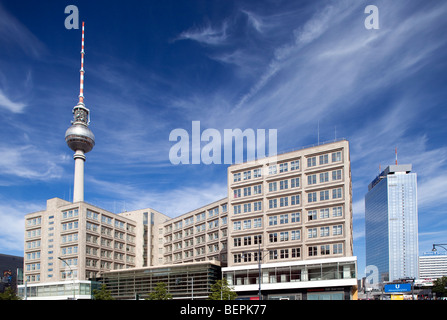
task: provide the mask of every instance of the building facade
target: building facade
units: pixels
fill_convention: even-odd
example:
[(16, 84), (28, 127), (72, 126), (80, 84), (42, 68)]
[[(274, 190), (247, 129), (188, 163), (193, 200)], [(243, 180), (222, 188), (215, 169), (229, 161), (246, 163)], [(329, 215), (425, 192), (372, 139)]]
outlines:
[(366, 251), (366, 265), (376, 266), (379, 273), (379, 282), (392, 281), (404, 278), (418, 278), (418, 222), (417, 199), (417, 174), (411, 172), (412, 165), (390, 165), (370, 183), (365, 199), (365, 229)]
[[(287, 289), (287, 294), (284, 299), (299, 299), (307, 296), (307, 291), (317, 288), (339, 288), (342, 295), (356, 285), (356, 260), (353, 256), (352, 231), (352, 198), (349, 141), (344, 140), (336, 142), (320, 145), (254, 161), (230, 166), (228, 170), (229, 236), (228, 246), (229, 250), (228, 267), (223, 269), (224, 275), (240, 295), (279, 298), (282, 290)], [(259, 278), (264, 290), (260, 293)]]
[(353, 255), (352, 236), (352, 208), (349, 143), (343, 140), (228, 167), (228, 197), (219, 200), (174, 218), (169, 217), (152, 209), (144, 209), (115, 214), (82, 201), (73, 203), (56, 198), (48, 200), (46, 209), (25, 216), (25, 253), (24, 270), (28, 288), (33, 288), (37, 299), (40, 292), (52, 292), (48, 288), (53, 282), (57, 288), (66, 280), (67, 288), (59, 291), (80, 293), (86, 290), (84, 281), (100, 279), (112, 279), (114, 275), (125, 274), (128, 269), (135, 277), (142, 268), (147, 268), (179, 265), (218, 264), (226, 278), (241, 296), (258, 295), (253, 290), (259, 283), (259, 277), (268, 298), (276, 298), (286, 291), (288, 298), (320, 297), (313, 290), (329, 287), (332, 291), (324, 293), (333, 297), (352, 297), (352, 289), (356, 284), (356, 259)]
[(122, 269), (147, 266), (154, 259), (152, 251), (152, 236), (153, 230), (158, 230), (158, 224), (169, 218), (151, 209), (141, 210), (119, 214), (114, 214), (84, 202), (72, 203), (58, 198), (48, 199), (46, 210), (28, 214), (25, 218), (24, 278), (29, 285), (40, 283), (47, 283), (68, 280), (88, 280), (100, 277), (102, 273), (111, 270)]
[(159, 234), (158, 243), (161, 244), (159, 248), (159, 259), (157, 265), (207, 261), (219, 261), (222, 265), (226, 265), (228, 253), (227, 249), (228, 235), (228, 199), (225, 198), (177, 217), (165, 222), (159, 229)]
[(419, 278), (428, 280), (433, 279), (438, 279), (447, 276), (447, 252), (425, 252), (423, 255), (419, 256)]

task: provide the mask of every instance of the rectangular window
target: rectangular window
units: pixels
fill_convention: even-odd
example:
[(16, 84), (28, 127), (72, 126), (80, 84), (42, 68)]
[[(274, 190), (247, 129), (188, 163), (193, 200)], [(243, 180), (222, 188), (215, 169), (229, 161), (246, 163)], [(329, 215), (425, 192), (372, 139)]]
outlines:
[(323, 237), (328, 237), (329, 235), (329, 227), (320, 227), (320, 236)]
[(333, 247), (333, 254), (342, 254), (343, 252), (343, 244), (334, 244)]
[(241, 197), (241, 189), (236, 189), (232, 192), (234, 193), (234, 198), (238, 198)]
[(269, 242), (272, 243), (277, 242), (278, 238), (277, 237), (277, 233), (273, 233), (269, 234)]
[(329, 198), (329, 190), (322, 190), (324, 191), (320, 191), (320, 201), (328, 200)]
[(280, 240), (281, 242), (286, 241), (290, 240), (289, 239), (289, 233), (287, 232), (280, 232)]
[(334, 236), (337, 235), (342, 235), (343, 233), (343, 229), (342, 225), (335, 225), (337, 226), (333, 226), (333, 230), (332, 232)]
[(299, 164), (299, 160), (294, 160), (296, 161), (291, 161), (291, 171), (295, 170), (299, 170), (300, 166)]
[(284, 214), (280, 215), (280, 224), (287, 224), (288, 222), (288, 214)]
[(300, 222), (300, 212), (295, 212), (297, 213), (291, 213), (291, 223)]
[(238, 214), (241, 213), (241, 205), (235, 205), (234, 207), (233, 205), (234, 213), (234, 214)]
[(311, 256), (317, 256), (318, 248), (317, 246), (310, 246), (308, 249), (308, 255)]
[(342, 160), (341, 157), (341, 152), (339, 151), (340, 152), (336, 152), (332, 153), (332, 162), (337, 162)]
[(312, 210), (308, 211), (308, 221), (312, 221), (317, 219), (317, 210)]
[(323, 154), (325, 155), (320, 155), (319, 158), (319, 163), (320, 165), (324, 164), (328, 164), (328, 154)]
[(236, 230), (241, 230), (241, 222), (239, 221), (235, 222), (233, 224), (233, 230), (238, 231)]
[(327, 172), (322, 172), (324, 173), (320, 173), (319, 178), (320, 182), (319, 180), (320, 183), (328, 182), (329, 180), (329, 173)]
[(277, 225), (277, 216), (272, 216), (270, 217), (269, 218), (269, 226)]
[(300, 250), (301, 252), (300, 248), (292, 248), (291, 250), (291, 254), (292, 258), (299, 258), (300, 256)]
[(280, 167), (280, 171), (279, 171), (280, 173), (287, 172), (288, 170), (288, 163), (282, 163), (278, 166)]
[(242, 181), (241, 180), (241, 173), (236, 173), (232, 176), (234, 177), (234, 182)]
[(300, 240), (300, 230), (293, 230), (295, 231), (291, 231), (291, 238), (292, 242), (294, 240)]
[(275, 174), (277, 173), (277, 169), (276, 165), (271, 165), (273, 166), (269, 166), (269, 175)]
[(308, 237), (309, 239), (314, 238), (318, 237), (317, 236), (317, 228), (309, 228), (308, 231)]
[(316, 192), (312, 192), (308, 194), (308, 202), (310, 203), (315, 202), (317, 201), (317, 197)]
[(292, 195), (291, 198), (291, 205), (299, 205), (300, 203), (300, 195)]
[(307, 161), (307, 165), (308, 167), (312, 167), (316, 166), (316, 157), (310, 157), (312, 158), (308, 158)]
[(327, 208), (323, 209), (320, 209), (320, 219), (324, 219), (329, 218), (329, 209)]
[(280, 200), (280, 207), (283, 207), (288, 206), (288, 197), (281, 197)]
[(277, 199), (270, 199), (269, 202), (269, 207), (270, 209), (275, 208), (277, 208)]
[(341, 170), (336, 170), (332, 171), (332, 180), (341, 180), (342, 178), (342, 170), (340, 169)]
[(269, 183), (269, 192), (272, 192), (277, 191), (277, 182), (273, 182)]
[(291, 181), (291, 188), (296, 188), (300, 186), (300, 178), (298, 177), (296, 178), (292, 178)]
[(332, 196), (333, 199), (338, 199), (342, 198), (342, 188), (335, 188), (337, 189), (333, 189), (332, 192), (333, 195)]
[(244, 190), (244, 196), (250, 196), (251, 194), (251, 187), (246, 187), (242, 190)]
[(308, 185), (312, 185), (317, 183), (316, 174), (312, 174), (314, 175), (309, 175), (308, 178)]
[(329, 255), (330, 253), (330, 245), (322, 245), (320, 249), (320, 251), (321, 255)]
[(342, 215), (342, 207), (334, 207), (332, 211), (333, 211), (333, 217), (341, 217)]
[(256, 201), (258, 202), (254, 202), (254, 211), (261, 211), (262, 209), (262, 202), (260, 201)]
[(283, 190), (288, 189), (288, 180), (284, 180), (280, 181), (280, 190)]

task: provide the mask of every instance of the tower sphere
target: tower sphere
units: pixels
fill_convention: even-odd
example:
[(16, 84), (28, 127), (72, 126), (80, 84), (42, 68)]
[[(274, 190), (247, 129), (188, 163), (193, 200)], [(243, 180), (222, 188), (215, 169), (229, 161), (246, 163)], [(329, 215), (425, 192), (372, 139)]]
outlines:
[(78, 123), (74, 123), (73, 125), (68, 128), (65, 134), (65, 139), (69, 147), (74, 151), (81, 150), (85, 153), (91, 151), (95, 144), (95, 138), (93, 133), (88, 127), (83, 124)]
[(84, 104), (80, 102), (73, 109), (74, 119), (71, 126), (67, 130), (65, 134), (65, 139), (69, 147), (74, 151), (81, 150), (85, 153), (91, 151), (95, 144), (95, 138), (93, 132), (88, 128), (89, 120), (89, 109), (86, 108)]

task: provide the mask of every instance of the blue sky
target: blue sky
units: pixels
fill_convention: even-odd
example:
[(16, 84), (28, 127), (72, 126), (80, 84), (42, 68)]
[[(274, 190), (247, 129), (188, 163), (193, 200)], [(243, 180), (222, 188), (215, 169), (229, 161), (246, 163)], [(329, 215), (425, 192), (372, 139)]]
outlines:
[[(114, 212), (150, 207), (173, 217), (226, 196), (226, 173), (228, 165), (173, 165), (169, 160), (170, 132), (179, 127), (191, 132), (191, 121), (199, 120), (203, 129), (278, 129), (278, 153), (323, 141), (344, 137), (350, 141), (353, 196), (354, 254), (358, 256), (358, 274), (364, 274), (364, 197), (369, 183), (386, 165), (393, 164), (397, 146), (399, 163), (411, 163), (418, 175), (419, 243), (420, 253), (431, 250), (432, 243), (447, 243), (447, 142), (446, 80), (447, 54), (447, 1), (328, 1), (210, 1), (50, 1), (0, 0), (0, 222), (0, 253), (23, 255), (24, 214), (45, 209), (47, 198), (59, 197), (68, 200), (72, 192), (74, 163), (71, 150), (65, 145), (64, 136), (72, 118), (71, 109), (78, 101), (81, 31), (64, 27), (66, 5), (78, 6), (80, 21), (85, 21), (85, 104), (91, 111), (91, 129), (96, 137), (96, 146), (87, 156), (85, 175), (85, 201)], [(364, 27), (366, 5), (375, 4), (379, 10), (379, 30), (369, 30)]]

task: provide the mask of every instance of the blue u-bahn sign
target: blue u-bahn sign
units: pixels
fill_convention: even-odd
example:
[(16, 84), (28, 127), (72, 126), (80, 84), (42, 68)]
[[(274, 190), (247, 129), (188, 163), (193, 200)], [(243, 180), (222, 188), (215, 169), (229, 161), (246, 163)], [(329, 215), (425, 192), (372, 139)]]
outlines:
[(410, 292), (411, 290), (411, 283), (399, 283), (397, 284), (386, 284), (384, 287), (384, 292), (387, 293), (395, 293)]

